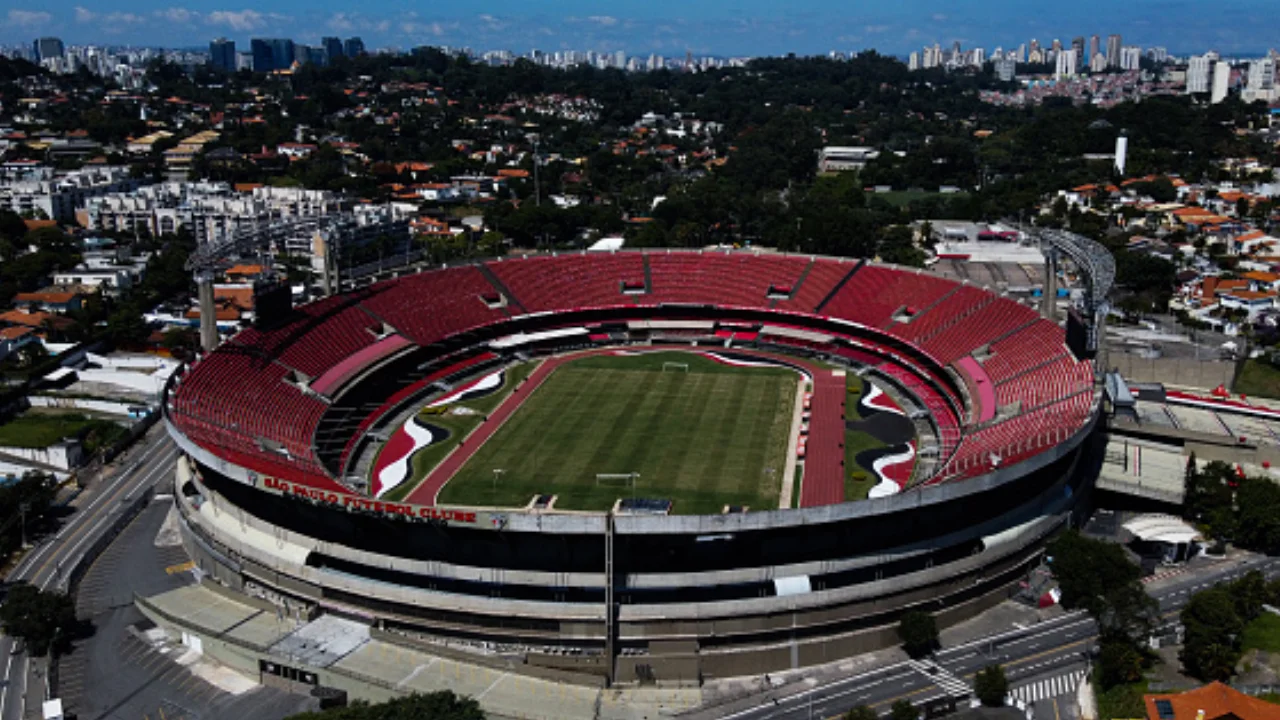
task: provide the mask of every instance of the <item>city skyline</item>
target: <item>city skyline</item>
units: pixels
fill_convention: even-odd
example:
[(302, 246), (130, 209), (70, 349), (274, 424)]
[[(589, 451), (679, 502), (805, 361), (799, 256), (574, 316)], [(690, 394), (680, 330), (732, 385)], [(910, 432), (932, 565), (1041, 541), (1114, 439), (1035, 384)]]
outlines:
[(488, 2), (440, 13), (387, 4), (378, 13), (353, 11), (341, 3), (321, 2), (304, 5), (285, 0), (257, 9), (228, 9), (208, 2), (179, 7), (143, 2), (110, 7), (58, 0), (45, 4), (14, 7), (0, 16), (0, 44), (28, 44), (37, 36), (54, 35), (72, 44), (202, 47), (221, 35), (246, 48), (253, 37), (282, 37), (317, 45), (322, 37), (360, 35), (370, 49), (435, 45), (521, 52), (531, 49), (622, 51), (632, 54), (807, 55), (872, 49), (899, 57), (932, 43), (990, 47), (1020, 43), (1036, 37), (1046, 45), (1056, 38), (1068, 45), (1075, 36), (1122, 34), (1126, 44), (1164, 46), (1177, 55), (1214, 49), (1226, 55), (1259, 55), (1276, 45), (1265, 1), (1237, 0), (1220, 4), (1211, 15), (1189, 4), (1148, 0), (1115, 7), (1092, 0), (1066, 7), (1039, 9), (1033, 19), (1018, 19), (1017, 7), (1008, 0), (951, 3), (943, 8), (920, 1), (847, 7), (825, 0), (813, 0), (782, 14), (775, 5), (753, 2), (729, 4), (615, 3), (606, 6), (574, 0), (537, 12), (511, 2)]

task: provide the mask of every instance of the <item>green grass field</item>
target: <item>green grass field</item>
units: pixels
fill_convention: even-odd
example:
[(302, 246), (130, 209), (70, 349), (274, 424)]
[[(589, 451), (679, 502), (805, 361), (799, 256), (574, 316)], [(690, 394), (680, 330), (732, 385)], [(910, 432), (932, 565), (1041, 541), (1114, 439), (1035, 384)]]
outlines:
[(1256, 649), (1273, 653), (1280, 652), (1280, 617), (1268, 612), (1264, 612), (1245, 626), (1242, 641), (1242, 647), (1246, 650)]
[(91, 450), (114, 441), (126, 432), (125, 428), (111, 421), (94, 419), (78, 414), (40, 414), (29, 412), (0, 426), (0, 446), (41, 449), (46, 448), (63, 439), (77, 435), (86, 430), (86, 447)]
[(1233, 391), (1242, 394), (1280, 400), (1280, 370), (1263, 359), (1249, 359), (1245, 364), (1233, 386)]
[[(619, 496), (672, 499), (675, 514), (719, 513), (727, 503), (759, 509), (777, 509), (798, 378), (794, 372), (783, 368), (734, 368), (689, 353), (665, 352), (634, 356), (593, 356), (571, 361), (557, 368), (440, 492), (442, 504), (496, 506), (522, 506), (538, 493), (557, 494), (556, 509), (601, 511), (609, 509)], [(640, 473), (634, 489), (623, 484), (599, 484), (596, 473)], [(687, 363), (688, 371), (662, 371), (665, 362)], [(506, 470), (495, 486), (494, 468)]]

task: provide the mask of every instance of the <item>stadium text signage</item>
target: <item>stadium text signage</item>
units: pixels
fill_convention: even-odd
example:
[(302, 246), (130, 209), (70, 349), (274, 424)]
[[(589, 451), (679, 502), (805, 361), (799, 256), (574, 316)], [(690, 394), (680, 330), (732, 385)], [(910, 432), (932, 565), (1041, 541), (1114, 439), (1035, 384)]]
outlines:
[(440, 521), (473, 524), (477, 523), (477, 514), (472, 511), (456, 510), (422, 506), (403, 503), (393, 503), (330, 492), (266, 476), (262, 476), (262, 483), (265, 488), (288, 494), (292, 494), (312, 500), (355, 510), (375, 512), (434, 521)]

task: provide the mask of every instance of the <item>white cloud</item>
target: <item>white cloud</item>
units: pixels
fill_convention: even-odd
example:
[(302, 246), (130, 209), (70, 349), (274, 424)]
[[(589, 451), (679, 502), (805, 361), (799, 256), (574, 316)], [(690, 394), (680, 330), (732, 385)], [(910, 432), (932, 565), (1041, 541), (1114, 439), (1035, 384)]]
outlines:
[(88, 23), (93, 22), (97, 15), (96, 13), (82, 6), (76, 6), (74, 9), (76, 23)]
[(931, 16), (934, 21), (939, 22), (945, 22), (949, 17), (945, 14), (940, 13), (936, 13)]
[(619, 22), (617, 18), (605, 15), (594, 15), (586, 18), (587, 21), (592, 22), (607, 27), (616, 25)]
[(866, 25), (863, 29), (865, 34), (878, 34), (887, 32), (890, 28), (890, 26), (881, 24), (882, 25)]
[(24, 28), (29, 28), (36, 27), (50, 23), (52, 20), (52, 16), (49, 12), (12, 9), (6, 13), (6, 25), (11, 27)]
[(355, 30), (355, 23), (351, 16), (343, 12), (338, 12), (329, 18), (326, 24), (329, 28), (335, 31), (344, 32)]
[(211, 11), (205, 18), (205, 23), (212, 25), (223, 25), (233, 30), (240, 31), (250, 31), (263, 28), (272, 23), (288, 20), (286, 16), (279, 15), (274, 13), (264, 14), (251, 9), (246, 9), (239, 11)]
[(122, 12), (113, 12), (103, 17), (103, 22), (108, 25), (132, 25), (145, 24), (148, 19), (138, 14)]
[(199, 19), (199, 13), (180, 7), (172, 7), (164, 9), (153, 11), (157, 17), (170, 23), (188, 25)]

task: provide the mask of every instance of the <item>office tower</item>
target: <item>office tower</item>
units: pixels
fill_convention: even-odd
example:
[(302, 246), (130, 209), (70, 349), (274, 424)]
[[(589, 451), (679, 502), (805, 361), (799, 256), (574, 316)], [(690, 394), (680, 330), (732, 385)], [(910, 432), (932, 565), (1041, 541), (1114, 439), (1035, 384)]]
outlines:
[(285, 69), (291, 66), (294, 60), (295, 48), (292, 40), (275, 38), (271, 39), (255, 38), (250, 40), (253, 60), (253, 71), (258, 72), (269, 72)]
[(344, 44), (344, 52), (347, 57), (357, 57), (365, 54), (365, 47), (363, 41), (358, 37), (351, 37), (346, 40)]
[(234, 41), (223, 38), (218, 38), (210, 42), (209, 48), (210, 56), (210, 64), (214, 69), (224, 72), (236, 72), (236, 47)]
[(1118, 34), (1113, 34), (1107, 36), (1106, 55), (1108, 68), (1118, 68), (1120, 65), (1120, 57), (1122, 45), (1122, 37)]
[(1096, 35), (1091, 35), (1089, 42), (1088, 57), (1090, 60), (1101, 52), (1101, 47), (1100, 36)]
[(1218, 60), (1213, 67), (1210, 103), (1217, 104), (1225, 100), (1228, 94), (1231, 69), (1229, 64), (1224, 61)]
[(324, 37), (321, 41), (321, 46), (324, 50), (328, 58), (331, 62), (337, 58), (344, 56), (344, 50), (342, 41), (337, 37)]
[(290, 60), (290, 64), (296, 63), (300, 65), (309, 63), (311, 60), (311, 47), (305, 44), (295, 43), (293, 47), (293, 51)]
[(980, 47), (970, 51), (969, 64), (975, 67), (981, 68), (985, 64), (986, 58), (985, 49)]
[(63, 43), (60, 38), (54, 37), (42, 37), (34, 41), (33, 47), (37, 61), (41, 61), (51, 58), (62, 58), (65, 52)]
[(1082, 65), (1087, 61), (1087, 57), (1085, 54), (1085, 39), (1083, 36), (1079, 36), (1072, 39), (1071, 48), (1076, 54), (1077, 59)]
[(1211, 53), (1201, 56), (1194, 56), (1190, 58), (1186, 74), (1186, 93), (1191, 94), (1209, 92), (1213, 64), (1217, 59), (1216, 54)]
[(1067, 49), (1058, 53), (1056, 57), (1056, 75), (1059, 77), (1071, 77), (1075, 75), (1078, 67), (1078, 61), (1075, 49)]
[(1051, 48), (1055, 55), (1063, 50), (1063, 46), (1059, 39), (1055, 38), (1051, 44)]
[(1120, 68), (1127, 71), (1140, 69), (1141, 57), (1141, 49), (1136, 46), (1127, 46), (1121, 49), (1121, 57)]

